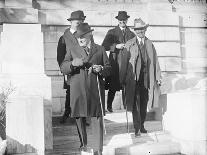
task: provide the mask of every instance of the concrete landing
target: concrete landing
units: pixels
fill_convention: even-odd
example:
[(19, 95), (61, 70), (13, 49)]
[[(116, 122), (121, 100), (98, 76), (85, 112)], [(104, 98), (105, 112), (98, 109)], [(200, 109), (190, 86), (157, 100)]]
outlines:
[[(162, 125), (160, 121), (147, 121), (145, 124), (145, 128), (150, 132), (147, 134), (143, 134), (139, 137), (134, 137), (134, 131), (132, 121), (131, 113), (128, 113), (129, 121), (129, 133), (127, 133), (126, 126), (126, 115), (125, 111), (115, 111), (114, 113), (106, 114), (105, 119), (106, 130), (107, 134), (104, 137), (104, 148), (103, 155), (169, 155), (167, 154), (175, 155), (179, 155), (180, 149), (179, 144), (172, 141), (170, 135), (167, 133), (162, 131)], [(58, 124), (57, 125), (58, 121), (56, 120), (53, 125), (54, 143), (54, 150), (48, 151), (47, 155), (80, 155), (79, 149), (80, 143), (78, 137), (76, 126), (74, 125), (74, 121), (70, 120), (64, 125)], [(91, 132), (91, 126), (87, 127), (88, 135), (88, 142), (90, 147), (91, 142), (93, 138)]]

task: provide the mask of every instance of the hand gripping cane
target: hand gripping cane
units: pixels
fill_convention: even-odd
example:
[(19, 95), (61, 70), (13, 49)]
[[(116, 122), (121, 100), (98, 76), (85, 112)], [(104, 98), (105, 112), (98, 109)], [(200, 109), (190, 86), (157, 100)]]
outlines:
[(100, 87), (100, 83), (98, 78), (98, 74), (97, 76), (97, 80), (98, 88), (100, 103), (101, 105), (102, 119), (103, 123), (104, 133), (106, 136), (106, 130), (104, 120), (104, 115), (102, 103), (101, 96)]

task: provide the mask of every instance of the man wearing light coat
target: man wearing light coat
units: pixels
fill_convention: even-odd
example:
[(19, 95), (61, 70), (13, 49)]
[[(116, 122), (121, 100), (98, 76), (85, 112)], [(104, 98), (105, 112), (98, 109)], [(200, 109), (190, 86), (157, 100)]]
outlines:
[(158, 100), (160, 91), (159, 87), (161, 83), (161, 73), (159, 64), (156, 51), (152, 41), (148, 39), (145, 35), (146, 30), (148, 26), (143, 20), (139, 18), (140, 19), (135, 19), (134, 24), (134, 29), (136, 36), (127, 42), (125, 50), (123, 52), (127, 53), (127, 57), (128, 61), (125, 80), (126, 99), (127, 109), (128, 111), (132, 111), (133, 121), (134, 126), (135, 130), (135, 136), (139, 136), (141, 131), (141, 133), (148, 133), (144, 126), (145, 118), (146, 118), (147, 106), (151, 108), (156, 107), (158, 103)]

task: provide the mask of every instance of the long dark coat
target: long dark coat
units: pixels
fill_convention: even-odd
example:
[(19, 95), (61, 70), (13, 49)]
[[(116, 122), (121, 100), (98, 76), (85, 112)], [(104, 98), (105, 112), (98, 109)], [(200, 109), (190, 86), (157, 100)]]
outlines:
[(116, 49), (116, 45), (121, 43), (125, 43), (129, 40), (133, 38), (136, 35), (127, 27), (125, 31), (125, 35), (124, 36), (119, 26), (117, 26), (114, 28), (109, 30), (106, 35), (102, 44), (104, 47), (106, 51), (110, 51), (109, 58), (110, 63), (112, 67), (112, 73), (110, 77), (106, 79), (106, 81), (109, 85), (109, 89), (116, 91), (120, 90), (123, 83), (124, 77), (124, 73), (126, 69), (126, 61), (124, 53), (122, 53), (122, 50)]
[[(63, 34), (59, 39), (57, 49), (57, 61), (59, 66), (60, 66), (64, 59), (67, 52), (66, 49), (66, 45), (65, 40), (63, 36)], [(67, 86), (65, 75), (64, 77), (64, 81), (63, 86), (64, 89), (68, 89), (70, 88), (68, 84)], [(71, 32), (70, 33), (70, 28), (68, 28), (67, 30), (66, 28), (67, 34), (70, 34), (70, 37), (75, 38), (74, 34), (73, 36)]]
[[(84, 117), (91, 116), (93, 117), (98, 116), (102, 116), (101, 106), (100, 102), (98, 86), (97, 79), (97, 75), (100, 82), (100, 87), (101, 95), (103, 110), (105, 109), (104, 106), (105, 100), (104, 82), (103, 78), (109, 76), (111, 67), (110, 66), (108, 58), (106, 53), (103, 47), (98, 45), (94, 43), (92, 43), (90, 51), (90, 53), (87, 57), (87, 55), (83, 49), (83, 48), (78, 45), (77, 40), (70, 40), (70, 38), (65, 35), (66, 44), (67, 52), (66, 56), (62, 64), (61, 65), (61, 70), (64, 74), (68, 75), (69, 82), (70, 84), (71, 112), (71, 116), (74, 117)], [(84, 62), (86, 62), (89, 64), (103, 65), (103, 69), (100, 74), (97, 74), (80, 67), (72, 67), (72, 62), (74, 58), (84, 58)]]
[[(140, 72), (141, 68), (141, 57), (139, 49), (137, 44), (136, 37), (133, 38), (126, 43), (126, 47), (125, 52), (127, 52), (128, 62), (127, 67), (128, 67), (127, 71), (125, 84), (127, 109), (131, 112), (134, 102), (134, 98), (136, 91), (136, 77), (139, 77)], [(157, 80), (161, 80), (161, 72), (160, 68), (156, 51), (152, 42), (152, 41), (145, 37), (145, 42), (148, 59), (149, 59), (148, 63), (149, 78), (149, 82), (150, 84), (148, 92), (149, 92), (148, 106), (149, 108), (153, 108), (158, 106), (158, 101), (160, 93), (160, 89), (158, 85), (157, 84)]]

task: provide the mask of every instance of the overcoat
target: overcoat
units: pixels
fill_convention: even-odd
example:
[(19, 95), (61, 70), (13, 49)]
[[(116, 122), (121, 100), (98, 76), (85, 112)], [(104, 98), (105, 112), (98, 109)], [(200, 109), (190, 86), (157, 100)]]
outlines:
[(127, 43), (125, 42), (133, 38), (135, 35), (127, 26), (125, 32), (125, 33), (122, 32), (119, 26), (117, 26), (114, 28), (109, 30), (106, 35), (102, 44), (104, 47), (106, 51), (110, 51), (109, 58), (110, 63), (112, 67), (112, 71), (111, 75), (107, 80), (106, 78), (106, 82), (109, 82), (109, 89), (117, 91), (121, 89), (121, 85), (123, 84), (123, 79), (124, 73), (123, 75), (123, 70), (126, 70), (126, 62), (125, 55), (123, 55), (122, 50), (118, 49), (116, 49), (116, 45), (122, 43)]
[[(63, 36), (63, 34), (59, 39), (57, 49), (57, 61), (59, 66), (60, 66), (64, 59), (67, 51), (66, 50), (66, 45), (65, 40)], [(67, 85), (65, 76), (64, 75), (64, 79), (63, 88), (65, 89), (69, 89), (69, 86)], [(70, 26), (67, 30), (66, 28), (67, 34), (70, 34), (70, 37), (75, 38), (74, 34), (73, 36), (72, 33), (70, 31)]]
[[(87, 55), (83, 48), (79, 46), (77, 40), (73, 40), (65, 34), (66, 46), (67, 52), (64, 60), (60, 67), (63, 74), (68, 75), (68, 81), (70, 85), (70, 95), (71, 113), (71, 117), (85, 117), (89, 116), (93, 117), (98, 116), (102, 116), (101, 104), (100, 103), (99, 91), (101, 94), (102, 106), (104, 111), (105, 96), (104, 85), (105, 84), (103, 78), (109, 76), (111, 68), (109, 62), (107, 55), (103, 47), (98, 45), (94, 43), (91, 44), (89, 55)], [(72, 62), (74, 58), (83, 58), (86, 65), (85, 67), (73, 67)], [(85, 68), (95, 64), (104, 66), (100, 74), (95, 73)], [(99, 80), (100, 86), (100, 91), (98, 88), (97, 75)]]
[[(141, 54), (137, 44), (137, 39), (135, 36), (134, 38), (130, 40), (126, 43), (126, 47), (124, 51), (126, 54), (127, 52), (128, 61), (127, 68), (125, 86), (127, 110), (131, 111), (134, 103), (134, 99), (136, 91), (136, 81), (138, 81), (137, 76), (138, 78), (140, 73), (141, 67)], [(156, 51), (152, 42), (146, 36), (145, 38), (145, 42), (148, 59), (148, 71), (150, 75), (149, 76), (149, 87), (148, 91), (149, 95), (148, 106), (149, 108), (153, 108), (158, 106), (158, 101), (160, 93), (160, 88), (158, 84), (157, 85), (157, 81), (161, 79), (161, 72), (160, 68)]]

